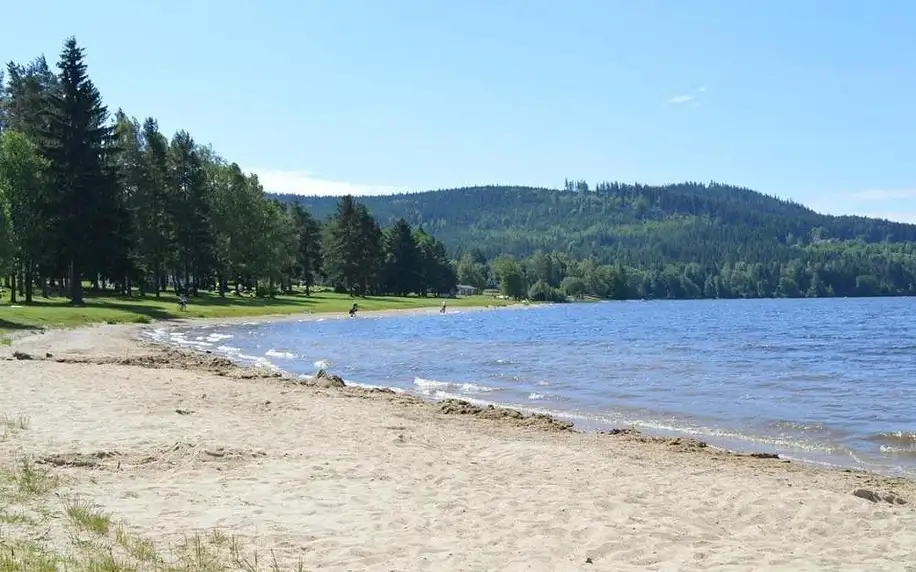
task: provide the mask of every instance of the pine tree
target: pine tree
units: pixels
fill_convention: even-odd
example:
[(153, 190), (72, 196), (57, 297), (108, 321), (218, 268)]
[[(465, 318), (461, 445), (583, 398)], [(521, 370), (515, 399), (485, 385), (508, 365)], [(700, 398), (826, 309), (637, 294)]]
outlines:
[(169, 151), (169, 177), (171, 218), (174, 223), (174, 240), (177, 253), (176, 266), (174, 276), (178, 277), (179, 287), (196, 289), (204, 280), (212, 265), (213, 257), (210, 223), (209, 200), (206, 194), (207, 186), (203, 163), (195, 142), (187, 132), (181, 130), (173, 137)]
[(52, 213), (53, 235), (60, 254), (60, 264), (69, 276), (71, 304), (83, 303), (82, 279), (92, 270), (98, 271), (112, 248), (105, 242), (114, 239), (119, 229), (118, 206), (115, 199), (116, 182), (108, 168), (109, 156), (114, 150), (112, 144), (112, 128), (107, 124), (108, 114), (98, 91), (88, 76), (84, 52), (73, 37), (66, 41), (59, 63), (59, 89), (50, 95), (48, 103), (48, 125), (42, 141), (45, 154), (51, 162), (55, 192), (51, 195), (50, 208)]
[(326, 260), (325, 271), (330, 282), (334, 285), (335, 289), (342, 290), (353, 295), (357, 293), (360, 281), (360, 266), (356, 205), (352, 196), (348, 195), (339, 199), (335, 215), (331, 217), (326, 226), (323, 250), (326, 254)]
[(385, 262), (382, 273), (383, 277), (383, 285), (386, 292), (404, 296), (412, 292), (419, 292), (421, 288), (420, 281), (422, 259), (411, 226), (401, 217), (385, 234)]
[(141, 187), (142, 195), (138, 202), (142, 205), (137, 214), (138, 232), (144, 266), (151, 275), (155, 294), (158, 298), (164, 286), (166, 268), (172, 264), (175, 258), (171, 246), (174, 235), (174, 221), (170, 206), (168, 156), (168, 141), (160, 131), (156, 119), (148, 118), (144, 121), (142, 130), (143, 168), (145, 172), (145, 184)]
[(291, 211), (297, 238), (296, 255), (296, 275), (304, 282), (306, 295), (310, 295), (310, 290), (314, 285), (322, 267), (321, 238), (321, 228), (317, 220), (304, 208), (296, 202)]

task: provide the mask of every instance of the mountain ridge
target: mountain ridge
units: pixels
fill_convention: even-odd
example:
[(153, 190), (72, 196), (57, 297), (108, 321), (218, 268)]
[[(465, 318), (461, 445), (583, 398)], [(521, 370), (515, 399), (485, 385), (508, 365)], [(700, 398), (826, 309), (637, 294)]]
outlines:
[[(784, 259), (783, 247), (812, 244), (829, 240), (901, 243), (916, 242), (916, 225), (853, 215), (832, 215), (820, 213), (802, 204), (733, 185), (687, 182), (659, 186), (600, 182), (592, 189), (580, 181), (563, 189), (523, 186), (490, 185), (357, 197), (383, 225), (390, 225), (403, 216), (412, 226), (422, 226), (439, 237), (452, 252), (459, 253), (476, 248), (490, 255), (503, 254), (526, 256), (537, 250), (567, 251), (580, 257), (594, 255), (602, 261), (619, 260), (623, 252), (643, 241), (658, 242), (659, 263), (683, 259), (682, 255), (666, 251), (689, 236), (699, 242), (718, 241), (725, 245), (756, 245), (762, 251)], [(271, 197), (285, 203), (298, 202), (321, 218), (331, 213), (339, 197), (311, 197), (270, 193)], [(698, 258), (730, 258), (726, 253)], [(632, 256), (621, 257), (632, 263)]]

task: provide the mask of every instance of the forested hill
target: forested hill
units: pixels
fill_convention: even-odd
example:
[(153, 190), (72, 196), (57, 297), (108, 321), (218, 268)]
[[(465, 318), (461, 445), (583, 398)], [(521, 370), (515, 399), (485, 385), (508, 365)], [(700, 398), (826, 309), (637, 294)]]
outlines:
[[(695, 263), (711, 266), (740, 262), (750, 263), (798, 260), (800, 248), (854, 241), (861, 243), (895, 243), (916, 242), (916, 226), (862, 217), (823, 215), (796, 203), (731, 185), (688, 183), (659, 186), (600, 183), (591, 189), (582, 181), (567, 184), (564, 190), (503, 186), (488, 186), (358, 198), (385, 227), (401, 217), (439, 237), (456, 256), (476, 248), (488, 258), (503, 254), (525, 257), (538, 250), (566, 252), (576, 258), (594, 256), (601, 262), (645, 268), (657, 268), (669, 264)], [(283, 202), (300, 202), (321, 219), (335, 210), (337, 197), (302, 197), (290, 195), (273, 195)]]

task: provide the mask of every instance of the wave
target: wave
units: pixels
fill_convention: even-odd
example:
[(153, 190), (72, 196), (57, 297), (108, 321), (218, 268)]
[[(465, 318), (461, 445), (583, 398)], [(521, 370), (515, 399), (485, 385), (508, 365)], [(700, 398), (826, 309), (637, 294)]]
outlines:
[(772, 422), (770, 425), (777, 429), (801, 431), (826, 431), (826, 427), (820, 423), (813, 423), (785, 420)]
[(326, 369), (330, 368), (331, 364), (331, 362), (327, 360), (319, 360), (314, 362), (313, 366), (319, 369)]
[(289, 352), (281, 350), (273, 349), (269, 349), (265, 354), (265, 356), (281, 359), (291, 360), (297, 358), (296, 354)]
[(916, 442), (911, 446), (885, 445), (881, 445), (879, 449), (881, 453), (892, 455), (912, 457), (916, 457)]
[(867, 437), (868, 440), (873, 441), (882, 441), (890, 443), (896, 443), (911, 444), (916, 448), (916, 432), (912, 431), (901, 431), (880, 432), (872, 434)]
[(460, 393), (470, 394), (487, 393), (500, 390), (494, 387), (484, 386), (471, 383), (458, 383), (433, 380), (416, 377), (413, 383), (423, 394), (428, 395), (434, 394), (440, 392), (456, 391)]
[(225, 340), (235, 337), (231, 334), (225, 334), (213, 333), (205, 337), (206, 341), (213, 342), (219, 342)]

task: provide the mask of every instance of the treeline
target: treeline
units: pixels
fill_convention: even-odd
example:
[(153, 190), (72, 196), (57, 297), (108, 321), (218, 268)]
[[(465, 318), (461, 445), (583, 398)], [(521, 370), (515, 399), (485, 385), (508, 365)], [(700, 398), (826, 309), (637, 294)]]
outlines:
[[(364, 198), (366, 206), (381, 221), (403, 216), (411, 224), (420, 224), (440, 238), (459, 263), (459, 282), (468, 282), (468, 253), (488, 273), (486, 283), (493, 288), (504, 281), (495, 277), (494, 261), (515, 260), (523, 280), (511, 279), (513, 295), (523, 290), (530, 297), (576, 295), (585, 287), (584, 294), (602, 297), (657, 298), (697, 298), (916, 295), (916, 225), (859, 217), (821, 215), (803, 206), (746, 189), (717, 183), (688, 183), (658, 186), (604, 182), (590, 185), (584, 181), (567, 181), (563, 190), (492, 186)], [(318, 214), (334, 205), (326, 198), (277, 197), (285, 202), (301, 202)], [(534, 273), (534, 260), (552, 256), (559, 271)], [(568, 276), (567, 289), (561, 283)]]
[(455, 273), (441, 242), (401, 220), (385, 231), (363, 206), (346, 197), (338, 201), (335, 212), (319, 221), (301, 206), (269, 200), (256, 176), (245, 173), (181, 130), (168, 139), (152, 117), (140, 122), (119, 110), (112, 119), (87, 71), (83, 50), (73, 38), (66, 41), (54, 74), (42, 56), (24, 66), (13, 62), (0, 77), (0, 242), (0, 269), (15, 301), (17, 293), (30, 302), (37, 287), (43, 296), (61, 292), (77, 304), (83, 301), (83, 281), (88, 281), (95, 290), (110, 286), (125, 295), (163, 292), (169, 288), (194, 294), (198, 289), (218, 290), (223, 295), (232, 287), (269, 295), (300, 283), (308, 289), (319, 281), (355, 295), (390, 293), (447, 294), (455, 288)]
[(787, 262), (772, 261), (767, 263), (725, 262), (718, 266), (694, 263), (670, 264), (648, 269), (620, 264), (601, 264), (594, 258), (578, 260), (565, 253), (540, 251), (521, 259), (501, 255), (489, 260), (479, 249), (462, 255), (457, 264), (458, 281), (481, 288), (498, 288), (502, 294), (516, 299), (527, 298), (540, 301), (562, 301), (570, 298), (579, 299), (587, 296), (610, 299), (666, 299), (864, 296), (887, 296), (916, 295), (916, 244), (867, 244), (858, 240), (845, 243), (828, 243), (798, 248), (799, 256)]

